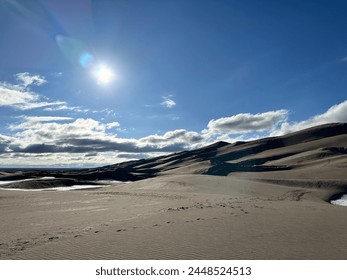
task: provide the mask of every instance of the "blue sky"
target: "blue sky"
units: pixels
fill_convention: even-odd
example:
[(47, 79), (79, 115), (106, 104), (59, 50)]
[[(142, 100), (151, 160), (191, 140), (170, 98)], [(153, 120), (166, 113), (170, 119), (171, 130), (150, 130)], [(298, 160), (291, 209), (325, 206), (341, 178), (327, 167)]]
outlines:
[(221, 140), (232, 142), (282, 134), (324, 123), (335, 122), (347, 122), (347, 35), (347, 3), (343, 1), (223, 1), (187, 0), (183, 1), (149, 0), (107, 0), (44, 0), (0, 0), (0, 157), (2, 166), (97, 166), (199, 147)]

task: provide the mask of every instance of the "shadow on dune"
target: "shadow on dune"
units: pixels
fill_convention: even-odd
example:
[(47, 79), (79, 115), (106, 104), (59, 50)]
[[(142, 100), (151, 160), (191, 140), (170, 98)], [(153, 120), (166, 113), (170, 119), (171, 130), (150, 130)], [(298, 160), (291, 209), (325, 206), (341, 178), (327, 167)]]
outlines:
[(207, 170), (204, 174), (209, 175), (226, 176), (233, 172), (263, 172), (284, 170), (288, 170), (291, 168), (284, 166), (270, 166), (252, 165), (234, 164), (222, 162), (216, 164), (213, 160), (212, 162), (213, 166)]
[(121, 181), (136, 181), (159, 176), (182, 174), (199, 174), (221, 176), (225, 176), (235, 172), (271, 172), (291, 170), (298, 168), (310, 168), (314, 166), (327, 166), (337, 168), (343, 174), (342, 170), (347, 166), (347, 161), (345, 157), (347, 153), (347, 123), (338, 123), (318, 126), (283, 136), (266, 138), (248, 142), (237, 142), (233, 144), (225, 142), (220, 142), (201, 148), (147, 159), (135, 160), (97, 168), (63, 171), (34, 170), (9, 173), (1, 176), (0, 180), (17, 180), (30, 178), (53, 177), (60, 179), (70, 179), (80, 181), (114, 180)]

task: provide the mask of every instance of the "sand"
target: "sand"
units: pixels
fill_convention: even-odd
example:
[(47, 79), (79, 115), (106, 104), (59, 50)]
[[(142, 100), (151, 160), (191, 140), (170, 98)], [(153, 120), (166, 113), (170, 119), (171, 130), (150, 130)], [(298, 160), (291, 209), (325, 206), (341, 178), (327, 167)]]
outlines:
[[(9, 180), (44, 177), (61, 177), (56, 179), (37, 179), (6, 185), (10, 189), (0, 189), (0, 259), (313, 259), (347, 259), (347, 206), (331, 205), (330, 200), (347, 193), (347, 124), (333, 124), (303, 131), (283, 137), (259, 140), (247, 143), (231, 144), (220, 142), (202, 149), (174, 154), (158, 158), (133, 162), (80, 172), (60, 173), (34, 172), (0, 173)], [(68, 191), (52, 191), (49, 186), (69, 185), (94, 178), (101, 179), (119, 179), (118, 174), (122, 178), (129, 176), (138, 181), (127, 183), (113, 183), (108, 187)], [(32, 191), (43, 187), (47, 188), (42, 191)], [(24, 191), (15, 190), (16, 187), (28, 190)]]
[(0, 251), (0, 259), (347, 259), (347, 224), (345, 220), (347, 208), (330, 204), (322, 199), (326, 191), (295, 187), (288, 187), (236, 178), (198, 175), (178, 175), (145, 180), (129, 184), (117, 184), (109, 188), (61, 192), (48, 191), (36, 192), (0, 191), (1, 210)]

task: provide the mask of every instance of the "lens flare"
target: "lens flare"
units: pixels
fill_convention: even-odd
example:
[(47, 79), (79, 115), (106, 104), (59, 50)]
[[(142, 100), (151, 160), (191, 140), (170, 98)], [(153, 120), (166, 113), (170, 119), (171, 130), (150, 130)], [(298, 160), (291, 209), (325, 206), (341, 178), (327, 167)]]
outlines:
[(88, 52), (85, 52), (80, 55), (79, 62), (82, 67), (87, 68), (91, 67), (94, 62), (94, 59), (92, 55)]
[(56, 36), (56, 41), (58, 45), (58, 46), (62, 52), (69, 61), (74, 64), (79, 63), (82, 67), (87, 68), (91, 67), (93, 63), (94, 58), (93, 55), (87, 50), (89, 49), (86, 44), (85, 44), (81, 41), (80, 40), (65, 36), (59, 35)]

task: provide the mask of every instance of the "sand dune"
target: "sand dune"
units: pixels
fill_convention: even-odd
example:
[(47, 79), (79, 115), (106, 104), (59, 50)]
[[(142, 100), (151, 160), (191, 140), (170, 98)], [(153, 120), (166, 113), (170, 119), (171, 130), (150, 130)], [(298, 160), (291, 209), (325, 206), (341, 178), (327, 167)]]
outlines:
[[(347, 152), (347, 124), (340, 123), (319, 126), (283, 136), (262, 139), (254, 141), (231, 144), (224, 142), (219, 142), (209, 146), (190, 151), (185, 151), (160, 157), (126, 162), (122, 163), (93, 169), (70, 171), (24, 171), (4, 174), (0, 174), (0, 180), (15, 180), (48, 176), (58, 178), (67, 178), (79, 180), (100, 180), (109, 179), (123, 181), (134, 181), (171, 174), (201, 174), (225, 176), (237, 172), (262, 172), (301, 169), (324, 165), (328, 168), (338, 168), (347, 166), (346, 156)], [(347, 174), (340, 173), (346, 180)]]
[[(156, 158), (128, 162), (94, 169), (70, 171), (22, 171), (0, 173), (1, 179), (12, 180), (33, 178), (33, 180), (3, 185), (8, 188), (39, 188), (73, 184), (92, 180), (96, 184), (100, 183), (95, 179), (133, 180), (131, 183), (116, 184), (108, 188), (60, 192), (49, 191), (27, 192), (0, 190), (0, 259), (347, 259), (347, 225), (345, 221), (347, 207), (329, 204), (331, 199), (338, 198), (347, 193), (346, 155), (347, 139), (347, 124), (330, 124), (283, 136), (232, 144), (221, 142), (200, 149), (182, 152)], [(37, 179), (49, 176), (57, 179)]]

